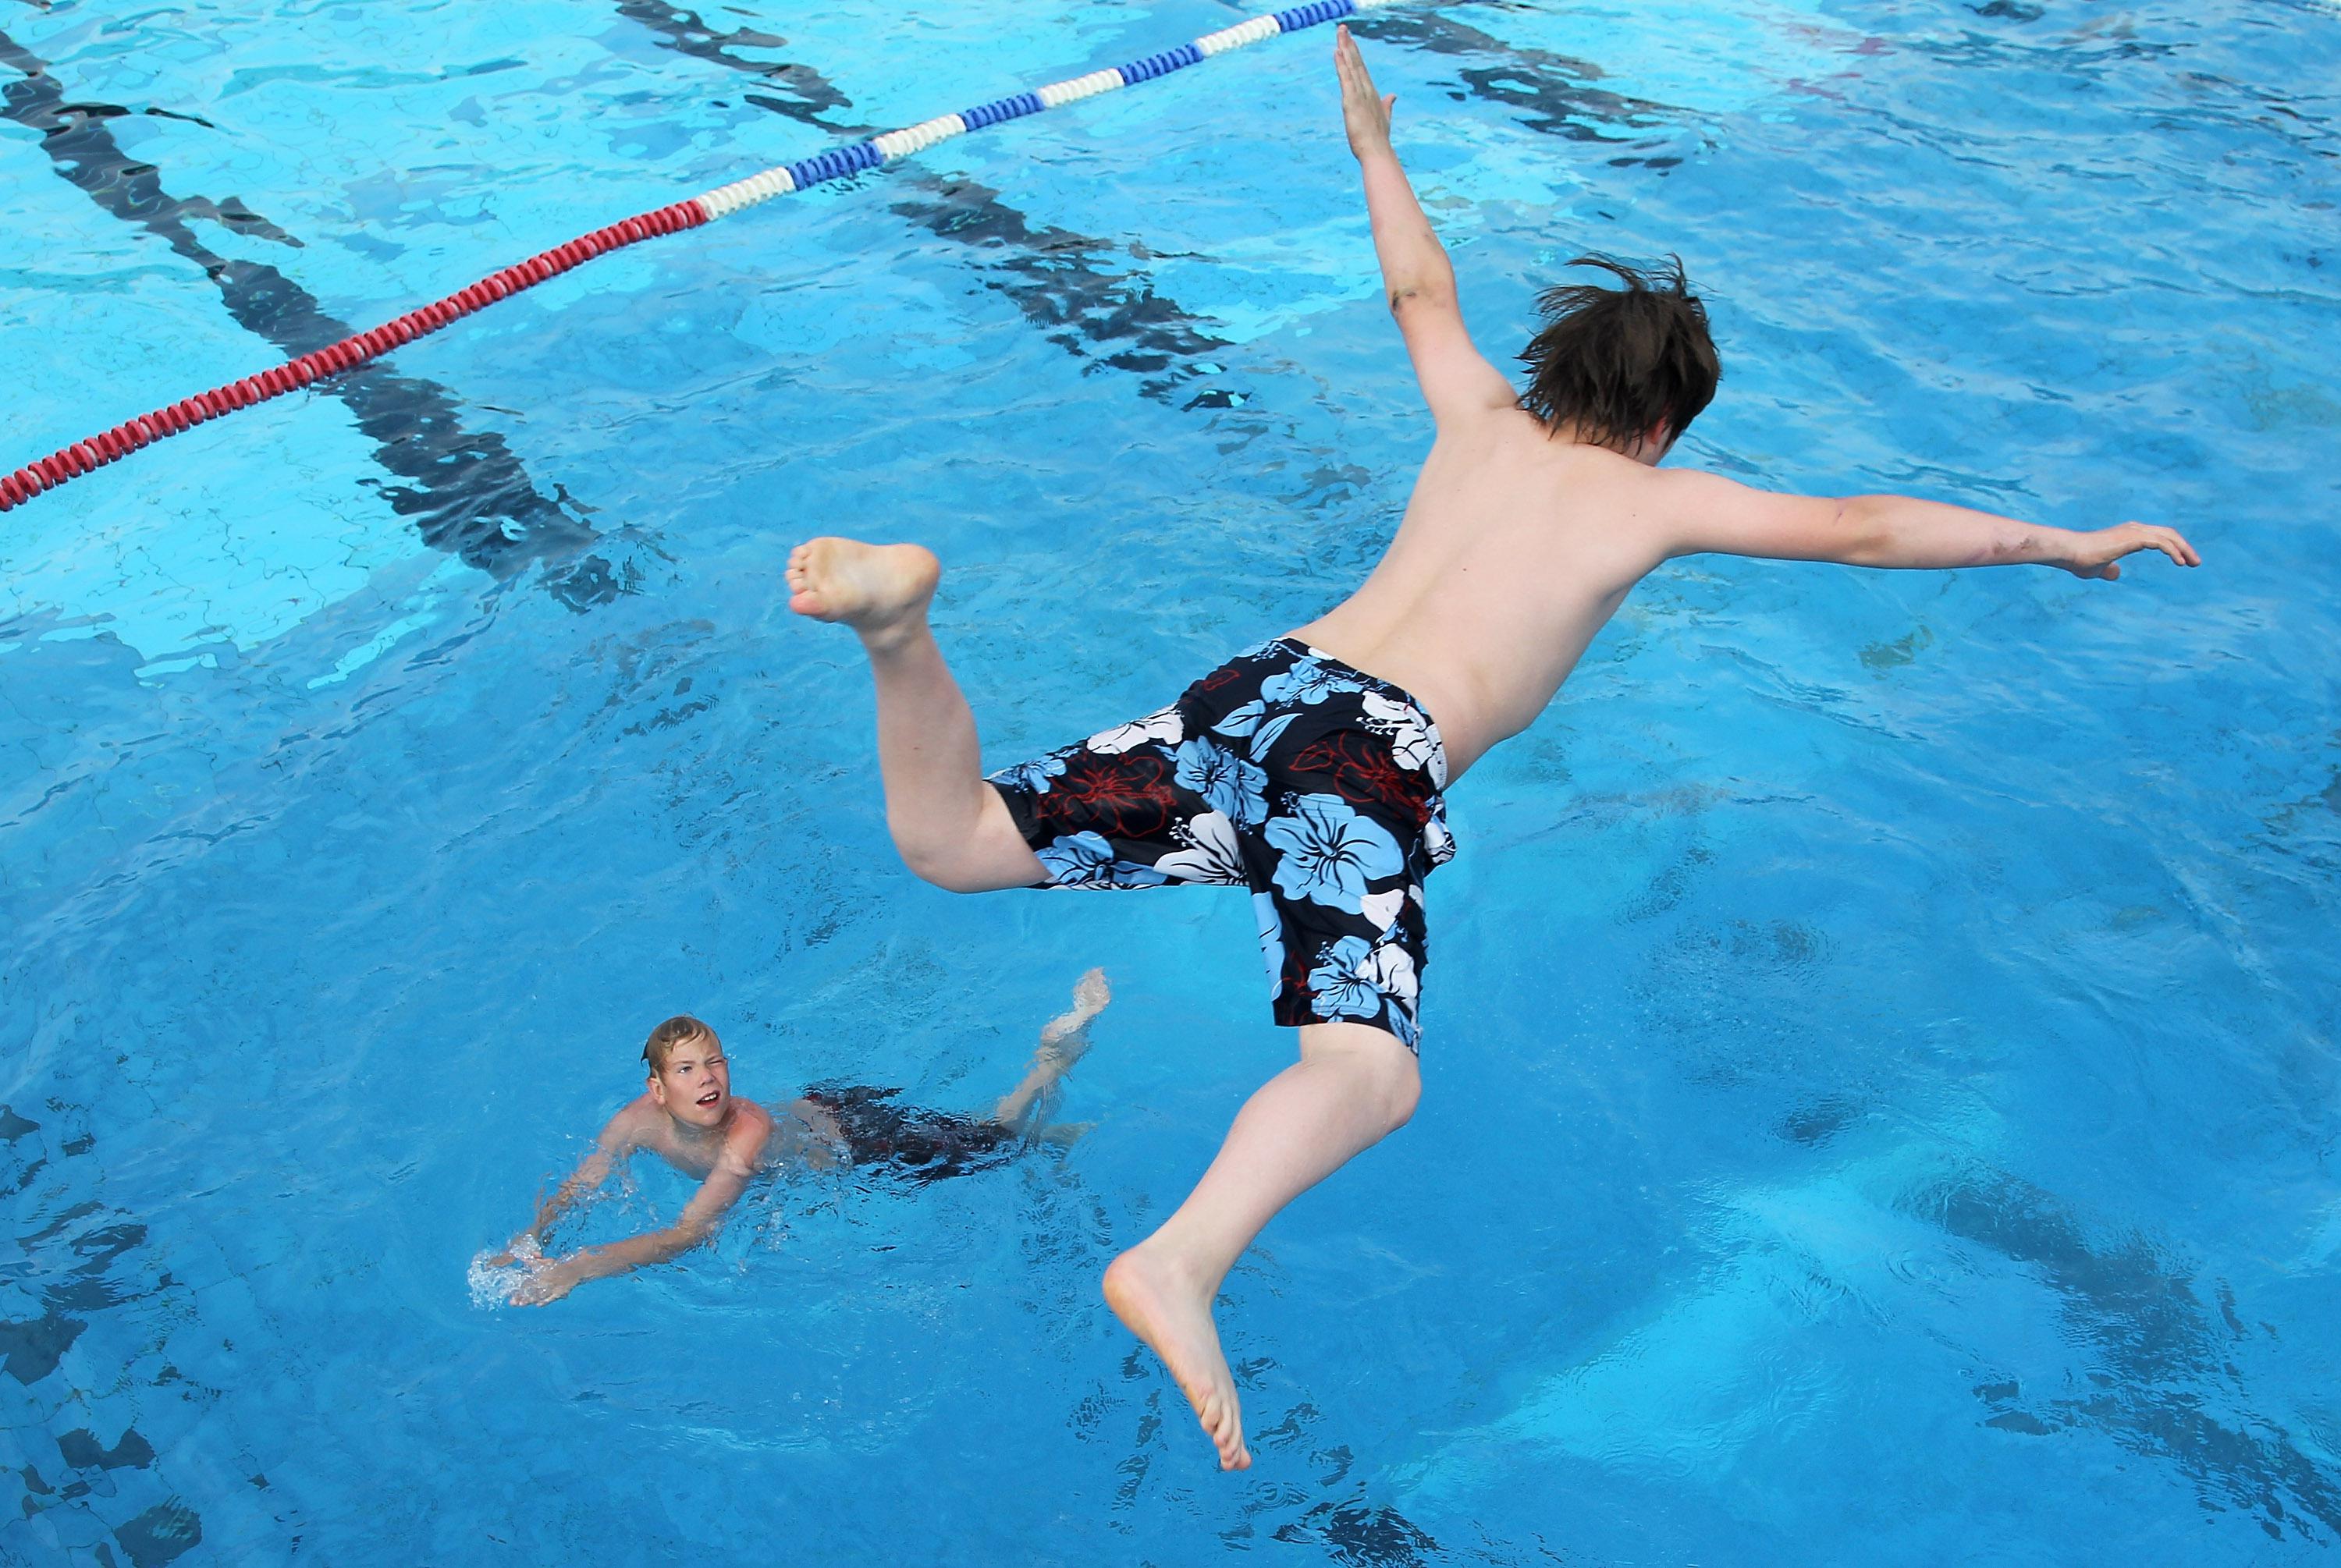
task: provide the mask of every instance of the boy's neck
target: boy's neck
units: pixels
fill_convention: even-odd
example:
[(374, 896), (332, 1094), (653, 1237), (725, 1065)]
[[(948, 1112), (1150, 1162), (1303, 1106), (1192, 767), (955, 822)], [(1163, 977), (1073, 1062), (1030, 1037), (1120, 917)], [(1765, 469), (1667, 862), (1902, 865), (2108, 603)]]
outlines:
[(722, 1117), (712, 1126), (704, 1126), (686, 1121), (668, 1112), (671, 1130), (677, 1142), (687, 1146), (719, 1140), (729, 1129), (737, 1114), (737, 1106), (727, 1102)]
[(1655, 467), (1671, 446), (1671, 442), (1664, 440), (1657, 431), (1644, 437), (1629, 439), (1598, 439), (1577, 424), (1549, 427), (1550, 438), (1564, 443), (1599, 450)]

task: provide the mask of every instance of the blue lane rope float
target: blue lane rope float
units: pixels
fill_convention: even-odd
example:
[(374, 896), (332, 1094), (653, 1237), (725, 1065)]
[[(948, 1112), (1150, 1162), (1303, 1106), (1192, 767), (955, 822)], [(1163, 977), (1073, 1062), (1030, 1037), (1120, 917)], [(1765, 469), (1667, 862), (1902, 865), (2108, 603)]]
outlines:
[(472, 313), (613, 250), (723, 218), (775, 197), (895, 162), (952, 137), (1172, 74), (1215, 55), (1399, 0), (1312, 0), (1308, 4), (1258, 16), (1129, 64), (1013, 94), (770, 169), (691, 198), (623, 220), (524, 260), (388, 323), (233, 382), (191, 396), (74, 443), (0, 476), (0, 513), (166, 436), (364, 363)]

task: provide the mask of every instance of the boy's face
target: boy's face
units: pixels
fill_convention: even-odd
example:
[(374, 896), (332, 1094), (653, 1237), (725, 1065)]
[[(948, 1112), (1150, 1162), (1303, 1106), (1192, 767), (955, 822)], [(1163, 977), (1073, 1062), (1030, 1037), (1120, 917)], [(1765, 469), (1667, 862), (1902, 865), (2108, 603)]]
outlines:
[(729, 1067), (719, 1040), (712, 1035), (675, 1046), (669, 1053), (664, 1065), (651, 1076), (648, 1088), (653, 1099), (676, 1121), (701, 1127), (713, 1127), (722, 1123), (729, 1106)]

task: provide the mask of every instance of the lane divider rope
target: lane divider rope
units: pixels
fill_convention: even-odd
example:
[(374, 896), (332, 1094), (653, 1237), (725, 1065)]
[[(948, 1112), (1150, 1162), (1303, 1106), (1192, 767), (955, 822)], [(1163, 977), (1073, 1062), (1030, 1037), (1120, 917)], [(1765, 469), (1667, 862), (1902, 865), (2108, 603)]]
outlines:
[(702, 225), (783, 194), (852, 175), (924, 150), (946, 139), (1172, 74), (1215, 55), (1398, 0), (1312, 0), (1307, 4), (1263, 15), (1131, 63), (999, 99), (769, 169), (703, 194), (605, 226), (503, 269), (432, 303), (263, 372), (181, 400), (77, 442), (0, 476), (0, 513), (170, 435), (367, 362), (486, 306), (598, 257), (644, 241)]

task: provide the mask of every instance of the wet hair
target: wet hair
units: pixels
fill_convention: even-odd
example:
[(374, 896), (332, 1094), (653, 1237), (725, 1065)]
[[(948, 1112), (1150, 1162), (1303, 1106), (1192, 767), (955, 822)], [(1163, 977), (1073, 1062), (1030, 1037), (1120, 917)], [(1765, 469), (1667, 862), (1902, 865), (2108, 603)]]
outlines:
[(643, 1057), (653, 1075), (662, 1072), (672, 1052), (678, 1046), (702, 1038), (714, 1038), (714, 1030), (690, 1015), (677, 1015), (663, 1021), (650, 1033), (643, 1050)]
[(1608, 257), (1588, 254), (1568, 264), (1601, 268), (1624, 280), (1623, 290), (1591, 284), (1555, 286), (1540, 295), (1538, 305), (1547, 323), (1519, 355), (1531, 375), (1519, 405), (1554, 430), (1601, 445), (1626, 446), (1663, 424), (1670, 443), (1712, 400), (1721, 372), (1702, 303), (1689, 291), (1680, 258), (1670, 256), (1671, 268), (1640, 269)]

